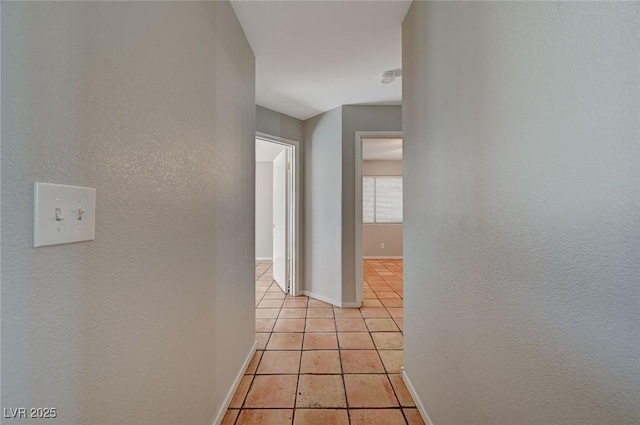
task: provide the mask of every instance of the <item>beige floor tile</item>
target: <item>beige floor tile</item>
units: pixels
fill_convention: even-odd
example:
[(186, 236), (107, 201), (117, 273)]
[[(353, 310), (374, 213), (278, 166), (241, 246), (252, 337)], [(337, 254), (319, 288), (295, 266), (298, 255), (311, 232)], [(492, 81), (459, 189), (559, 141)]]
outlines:
[(385, 298), (380, 300), (382, 304), (386, 307), (391, 308), (402, 308), (403, 306), (403, 300), (401, 299), (389, 299)]
[(283, 305), (284, 299), (264, 299), (259, 303), (258, 308), (279, 308)]
[(403, 350), (378, 350), (380, 356), (387, 372), (391, 374), (396, 374), (401, 372), (401, 368), (403, 364)]
[(383, 299), (400, 299), (401, 297), (397, 294), (394, 292), (377, 292), (376, 294), (378, 298)]
[(277, 319), (256, 319), (255, 324), (255, 328), (256, 332), (271, 332), (275, 324), (276, 320)]
[(305, 327), (305, 319), (284, 319), (278, 318), (273, 329), (274, 332), (303, 332)]
[(376, 274), (377, 275), (373, 275), (373, 274), (371, 275), (365, 275), (365, 278), (370, 284), (374, 282), (384, 282), (384, 278), (383, 277)]
[(297, 408), (335, 408), (346, 407), (346, 400), (342, 377), (341, 375), (300, 375), (298, 385), (296, 405)]
[(388, 376), (397, 397), (402, 407), (415, 407), (415, 404), (401, 377), (401, 375), (397, 374), (389, 374)]
[(362, 307), (361, 309), (361, 313), (364, 318), (389, 318), (390, 316), (386, 308), (382, 307)]
[(259, 308), (257, 309), (256, 310), (256, 318), (274, 318), (278, 317), (278, 312), (279, 314), (280, 309), (276, 308)]
[(383, 305), (380, 300), (377, 299), (377, 297), (374, 299), (363, 299), (362, 304), (363, 307), (383, 307)]
[(403, 308), (388, 308), (388, 310), (390, 314), (393, 318), (403, 318)]
[(342, 362), (342, 367), (345, 374), (360, 373), (385, 373), (385, 370), (378, 354), (376, 350), (341, 350), (340, 354)]
[(401, 331), (403, 331), (403, 323), (404, 325), (403, 319), (397, 319), (399, 318), (393, 320), (395, 321), (395, 322)]
[(300, 374), (341, 374), (341, 368), (339, 351), (335, 350), (315, 350), (311, 351), (302, 351), (302, 358), (300, 366)]
[(327, 318), (332, 319), (334, 318), (333, 311), (332, 309), (324, 308), (315, 308), (309, 307), (307, 310), (307, 318)]
[(319, 300), (313, 299), (309, 299), (309, 304), (307, 305), (311, 308), (329, 308), (334, 307), (330, 304)]
[(294, 425), (349, 425), (348, 411), (344, 409), (296, 409), (295, 412)]
[(336, 327), (339, 332), (363, 332), (368, 330), (363, 319), (361, 318), (341, 318), (336, 320)]
[(367, 332), (339, 332), (338, 335), (339, 344), (341, 349), (375, 349), (375, 347), (369, 333)]
[(248, 366), (246, 371), (245, 374), (255, 374), (256, 371), (259, 363), (262, 356), (263, 352), (258, 350), (254, 354), (251, 361)]
[(304, 308), (282, 308), (280, 311), (278, 318), (305, 318), (306, 316), (306, 311), (308, 311)]
[(406, 423), (403, 415), (401, 409), (351, 409), (349, 413), (351, 417), (351, 425), (370, 425), (374, 424), (395, 425), (405, 425)]
[(365, 319), (368, 328), (370, 332), (397, 332), (400, 330), (392, 319), (377, 319), (373, 318), (371, 319)]
[(266, 349), (267, 343), (271, 334), (272, 333), (260, 333), (259, 331), (256, 335), (257, 347), (258, 350), (262, 350)]
[(417, 409), (403, 409), (403, 411), (407, 420), (408, 424), (409, 425), (425, 425), (425, 423), (419, 413)]
[(292, 424), (293, 416), (293, 409), (250, 409), (248, 410), (242, 410), (238, 418), (237, 425), (283, 425)]
[(299, 372), (300, 358), (300, 351), (265, 351), (263, 355), (256, 373), (259, 374), (273, 374), (277, 375), (286, 374), (296, 374)]
[(251, 383), (254, 377), (253, 375), (244, 375), (230, 403), (229, 408), (238, 408), (242, 407), (244, 400), (251, 385)]
[(402, 333), (398, 332), (372, 332), (371, 335), (373, 339), (375, 345), (377, 349), (385, 349), (398, 350), (403, 349), (403, 337)]
[(280, 292), (273, 291), (269, 290), (264, 296), (264, 299), (284, 299), (286, 295), (284, 293)]
[(245, 401), (244, 407), (265, 408), (293, 408), (295, 403), (297, 379), (297, 375), (256, 375), (250, 390)]
[(237, 409), (229, 409), (225, 414), (221, 423), (221, 425), (234, 425), (237, 417), (240, 411)]
[(302, 298), (289, 298), (284, 300), (284, 305), (283, 303), (282, 307), (293, 308), (306, 308), (308, 303), (308, 298), (304, 298), (300, 297)]
[(333, 333), (305, 333), (304, 336), (303, 350), (315, 350), (334, 349), (338, 348), (337, 342), (337, 338), (336, 333), (332, 332)]
[(267, 350), (302, 350), (303, 333), (274, 333), (271, 337), (267, 346)]
[(334, 319), (306, 319), (306, 325), (305, 332), (332, 332), (336, 331)]
[(354, 308), (342, 308), (334, 307), (334, 313), (336, 318), (362, 318), (362, 316), (360, 312), (360, 309)]
[(355, 408), (359, 407), (364, 408), (391, 407), (395, 407), (399, 406), (398, 402), (394, 394), (393, 389), (386, 375), (382, 374), (344, 374), (345, 384), (349, 406)]
[(372, 290), (377, 293), (378, 292), (393, 292), (392, 288), (387, 284), (385, 283), (373, 283), (370, 285)]

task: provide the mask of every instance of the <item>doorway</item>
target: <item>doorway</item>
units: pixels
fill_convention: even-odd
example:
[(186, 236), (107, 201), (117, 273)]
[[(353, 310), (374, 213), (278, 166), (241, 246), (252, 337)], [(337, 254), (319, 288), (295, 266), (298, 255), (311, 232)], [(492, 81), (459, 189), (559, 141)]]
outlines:
[(362, 303), (365, 274), (365, 262), (368, 269), (372, 269), (380, 261), (388, 262), (390, 267), (402, 270), (403, 246), (403, 206), (402, 139), (402, 132), (356, 132), (356, 153), (355, 157), (356, 185), (356, 283), (356, 292), (357, 302)]
[(298, 241), (299, 229), (299, 197), (298, 142), (258, 133), (256, 140), (256, 260), (271, 264), (273, 279), (284, 293), (294, 296), (299, 295), (299, 253), (300, 245)]

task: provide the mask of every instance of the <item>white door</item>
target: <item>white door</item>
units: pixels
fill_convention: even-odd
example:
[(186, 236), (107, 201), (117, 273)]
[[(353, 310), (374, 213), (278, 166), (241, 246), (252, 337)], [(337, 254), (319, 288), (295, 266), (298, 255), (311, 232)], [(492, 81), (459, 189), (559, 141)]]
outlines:
[(288, 192), (288, 149), (284, 149), (273, 161), (273, 275), (274, 279), (285, 293), (288, 292), (289, 270), (287, 262), (288, 254)]

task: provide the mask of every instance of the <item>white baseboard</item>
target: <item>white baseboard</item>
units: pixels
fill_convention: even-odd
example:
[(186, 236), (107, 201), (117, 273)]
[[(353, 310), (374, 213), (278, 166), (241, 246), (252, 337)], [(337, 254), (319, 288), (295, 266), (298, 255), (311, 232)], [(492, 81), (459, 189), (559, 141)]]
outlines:
[(414, 402), (419, 413), (426, 425), (434, 425), (433, 421), (430, 418), (422, 402), (417, 395), (414, 387), (404, 369), (402, 366), (401, 372), (401, 376)]
[(274, 259), (271, 257), (256, 257), (255, 260), (260, 261), (271, 261)]
[(248, 355), (245, 360), (238, 374), (235, 379), (231, 388), (226, 397), (222, 406), (212, 424), (213, 425), (220, 425), (236, 391), (257, 349), (257, 341), (255, 341), (251, 348)]
[(363, 259), (403, 259), (403, 256), (363, 256)]
[(315, 299), (331, 304), (338, 307), (342, 307), (342, 303), (314, 293), (310, 291), (304, 291), (306, 290), (300, 291), (302, 294)]
[(361, 303), (357, 302), (343, 302), (342, 304), (342, 308), (359, 308), (363, 305)]

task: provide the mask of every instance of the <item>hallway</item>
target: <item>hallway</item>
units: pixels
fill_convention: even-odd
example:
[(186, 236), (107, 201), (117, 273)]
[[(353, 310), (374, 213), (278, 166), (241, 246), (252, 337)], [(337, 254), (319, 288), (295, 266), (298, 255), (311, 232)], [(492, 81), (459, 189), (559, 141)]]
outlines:
[(403, 313), (402, 260), (364, 260), (363, 306), (359, 309), (341, 309), (311, 298), (285, 296), (273, 281), (270, 261), (256, 261), (256, 335), (258, 349), (227, 411), (223, 424), (299, 425), (328, 424), (336, 425), (399, 424), (419, 425), (423, 423), (401, 378)]

